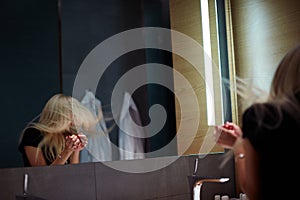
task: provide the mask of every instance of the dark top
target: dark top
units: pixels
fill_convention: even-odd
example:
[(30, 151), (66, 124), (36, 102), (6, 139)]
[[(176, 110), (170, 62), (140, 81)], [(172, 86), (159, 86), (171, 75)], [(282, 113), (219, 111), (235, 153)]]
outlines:
[[(292, 184), (298, 170), (296, 167), (295, 162), (298, 156), (298, 142), (296, 138), (300, 133), (300, 126), (299, 121), (300, 117), (300, 113), (296, 114), (299, 116), (293, 116), (284, 110), (280, 119), (278, 113), (272, 105), (268, 104), (264, 104), (265, 108), (264, 112), (258, 115), (256, 112), (256, 105), (251, 106), (244, 112), (242, 124), (243, 137), (248, 138), (259, 155), (260, 165), (259, 167), (260, 171), (260, 187), (262, 192), (261, 199), (293, 199), (290, 195), (294, 195), (294, 191), (289, 187), (286, 187), (285, 184)], [(262, 121), (256, 120), (258, 119), (262, 119)]]
[[(25, 152), (24, 147), (25, 146), (39, 147), (38, 146), (41, 141), (42, 141), (43, 137), (42, 133), (38, 130), (34, 128), (29, 128), (27, 129), (26, 129), (23, 135), (20, 143), (18, 148), (22, 155), (24, 166), (25, 167), (29, 167), (31, 166)], [(46, 159), (43, 148), (42, 149), (47, 165), (50, 165), (52, 162)]]

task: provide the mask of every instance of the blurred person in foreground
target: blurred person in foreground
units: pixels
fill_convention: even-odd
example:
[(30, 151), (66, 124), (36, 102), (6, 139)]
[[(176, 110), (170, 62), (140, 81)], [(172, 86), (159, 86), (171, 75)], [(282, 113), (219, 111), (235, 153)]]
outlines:
[(240, 126), (231, 122), (226, 122), (224, 125), (215, 127), (216, 142), (223, 147), (230, 149), (235, 157), (238, 180), (241, 189), (250, 200), (287, 199), (294, 199), (294, 187), (289, 187), (284, 184), (293, 184), (298, 170), (295, 165), (295, 161), (298, 156), (298, 142), (296, 138), (300, 133), (300, 46), (296, 46), (286, 54), (280, 62), (275, 72), (268, 97), (267, 101), (253, 103), (243, 112), (242, 123)]

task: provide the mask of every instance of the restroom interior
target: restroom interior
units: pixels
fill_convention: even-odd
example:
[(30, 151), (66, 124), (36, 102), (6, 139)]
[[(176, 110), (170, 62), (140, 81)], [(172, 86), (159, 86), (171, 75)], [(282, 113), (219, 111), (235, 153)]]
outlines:
[[(41, 109), (48, 97), (54, 93), (61, 92), (71, 95), (77, 71), (85, 57), (95, 46), (111, 36), (126, 30), (142, 27), (158, 27), (181, 31), (202, 44), (200, 1), (158, 0), (151, 1), (131, 0), (131, 4), (120, 0), (82, 1), (40, 1), (33, 0), (29, 1), (6, 1), (1, 8), (3, 30), (1, 34), (1, 51), (3, 64), (1, 68), (2, 102), (2, 120), (0, 147), (1, 160), (0, 165), (1, 180), (0, 185), (5, 189), (0, 192), (0, 199), (15, 199), (15, 195), (23, 193), (23, 173), (29, 173), (29, 193), (49, 199), (191, 199), (191, 192), (188, 177), (193, 174), (194, 164), (208, 129), (207, 109), (201, 109), (201, 121), (195, 137), (188, 128), (180, 135), (176, 136), (176, 131), (180, 120), (179, 105), (171, 91), (158, 85), (150, 85), (139, 88), (133, 95), (140, 110), (143, 124), (149, 123), (148, 109), (155, 104), (160, 104), (166, 109), (168, 116), (165, 126), (155, 137), (147, 138), (146, 152), (152, 152), (166, 145), (175, 138), (176, 142), (166, 151), (158, 157), (150, 156), (144, 160), (119, 161), (118, 148), (114, 149), (113, 160), (106, 162), (119, 166), (128, 163), (139, 166), (145, 165), (149, 160), (154, 163), (163, 163), (175, 157), (179, 157), (171, 164), (155, 171), (143, 173), (133, 173), (116, 170), (103, 163), (85, 163), (69, 166), (23, 168), (21, 157), (17, 149), (18, 137), (22, 129)], [(215, 77), (220, 73), (234, 83), (236, 76), (249, 83), (257, 85), (262, 89), (267, 90), (278, 61), (289, 48), (300, 42), (300, 30), (298, 23), (300, 18), (299, 1), (294, 0), (280, 1), (274, 0), (268, 1), (226, 0), (222, 1), (208, 1), (212, 11), (218, 3), (223, 3), (225, 28), (223, 33), (224, 41), (217, 37), (216, 25), (211, 24), (212, 56), (217, 66), (226, 66), (228, 70), (212, 73)], [(201, 108), (206, 108), (205, 89), (201, 77), (194, 77), (195, 72), (186, 61), (171, 53), (161, 50), (146, 49), (127, 53), (114, 61), (103, 76), (95, 93), (99, 96), (105, 105), (110, 103), (110, 92), (119, 77), (135, 66), (147, 63), (159, 63), (167, 65), (183, 73), (196, 89)], [(236, 185), (234, 160), (230, 160), (223, 168), (219, 168), (224, 158), (224, 150), (212, 145), (211, 151), (200, 160), (196, 175), (203, 178), (214, 178), (229, 177), (230, 181), (223, 184), (208, 183), (203, 185), (202, 199), (213, 199), (215, 194), (227, 194), (231, 197), (238, 197), (240, 190)], [(233, 91), (229, 92), (226, 116), (221, 98), (222, 91), (215, 94), (216, 104), (216, 123), (220, 124), (227, 119), (239, 123), (241, 119), (241, 114), (246, 106), (244, 100)], [(112, 143), (117, 143), (117, 130), (113, 130), (110, 136)], [(173, 76), (166, 79), (173, 81), (175, 90), (181, 86)], [(182, 120), (189, 124), (189, 116), (193, 116), (193, 108), (186, 107), (192, 111)], [(185, 150), (187, 139), (192, 137), (192, 144)], [(216, 22), (217, 15), (211, 13), (212, 22)], [(151, 72), (140, 75), (145, 77), (153, 75)], [(90, 88), (87, 84), (82, 90)], [(187, 47), (186, 51), (195, 52)], [(168, 38), (171, 46), (172, 40)], [(219, 47), (224, 48), (221, 52)], [(59, 8), (57, 2), (61, 3)]]

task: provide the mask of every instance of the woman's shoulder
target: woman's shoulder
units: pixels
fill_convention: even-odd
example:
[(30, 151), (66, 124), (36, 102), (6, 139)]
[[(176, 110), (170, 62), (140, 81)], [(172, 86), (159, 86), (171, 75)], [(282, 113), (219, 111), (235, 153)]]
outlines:
[(41, 131), (34, 127), (27, 127), (24, 131), (24, 136), (26, 134), (27, 135), (38, 136), (42, 135)]
[(23, 133), (21, 144), (24, 146), (38, 146), (38, 144), (42, 141), (43, 137), (43, 134), (37, 129), (33, 127), (29, 127), (25, 129)]

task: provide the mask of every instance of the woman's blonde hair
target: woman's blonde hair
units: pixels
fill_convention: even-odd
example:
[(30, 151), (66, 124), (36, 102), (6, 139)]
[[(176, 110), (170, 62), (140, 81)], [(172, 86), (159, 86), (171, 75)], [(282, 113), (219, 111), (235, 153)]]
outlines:
[[(273, 116), (278, 123), (272, 126), (275, 127), (281, 123), (282, 119), (283, 112), (287, 113), (288, 115), (299, 123), (300, 123), (299, 115), (300, 111), (300, 45), (299, 45), (289, 51), (283, 58), (279, 64), (277, 68), (273, 77), (271, 86), (268, 98), (267, 103), (271, 104), (277, 110), (273, 110)], [(262, 113), (266, 113), (266, 106), (257, 106), (258, 112), (259, 112), (257, 116), (260, 116), (261, 120), (260, 122), (262, 123), (263, 116)], [(260, 109), (264, 109), (263, 111)]]
[(65, 136), (69, 133), (73, 131), (74, 127), (78, 130), (79, 129), (83, 129), (85, 133), (92, 132), (94, 127), (99, 120), (85, 107), (77, 100), (71, 96), (67, 96), (63, 94), (56, 94), (49, 99), (43, 109), (40, 115), (38, 122), (32, 123), (27, 127), (32, 127), (38, 129), (44, 136), (43, 140), (39, 143), (38, 149), (44, 149), (44, 155), (48, 160), (53, 161), (56, 159), (57, 155), (61, 153), (65, 147)]
[(300, 90), (300, 45), (295, 48), (289, 51), (286, 55), (281, 61), (274, 75), (272, 83), (271, 88), (269, 99), (272, 100), (279, 100), (294, 99), (295, 95), (295, 94), (299, 94)]
[[(300, 45), (299, 45), (289, 51), (282, 59), (278, 65), (272, 80), (271, 87), (266, 99), (264, 98), (265, 96), (264, 92), (254, 87), (254, 91), (258, 91), (259, 96), (254, 93), (252, 88), (243, 89), (242, 92), (237, 91), (244, 99), (249, 106), (255, 104), (256, 119), (259, 126), (270, 129), (274, 129), (280, 125), (283, 119), (283, 113), (288, 114), (290, 118), (294, 119), (298, 123), (300, 124)], [(229, 151), (225, 154), (225, 158), (221, 166), (222, 167), (233, 155), (233, 151)], [(264, 123), (266, 116), (274, 118), (270, 121), (277, 123)], [(244, 82), (240, 79), (238, 79), (243, 87), (240, 86), (240, 88), (246, 88), (247, 83)], [(248, 101), (252, 95), (254, 101)], [(265, 105), (273, 105), (271, 110), (270, 107)], [(246, 94), (248, 91), (250, 94)]]

